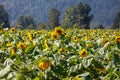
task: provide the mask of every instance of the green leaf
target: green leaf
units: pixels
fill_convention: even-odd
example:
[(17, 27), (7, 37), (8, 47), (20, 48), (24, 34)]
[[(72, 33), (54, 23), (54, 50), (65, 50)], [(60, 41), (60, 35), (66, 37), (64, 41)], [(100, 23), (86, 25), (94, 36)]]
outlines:
[(10, 70), (10, 65), (6, 66), (3, 70), (0, 71), (0, 78), (2, 78), (9, 74)]
[(118, 54), (114, 54), (114, 62), (115, 64), (119, 64), (120, 66), (120, 58)]
[(120, 42), (117, 42), (117, 46), (120, 50)]
[(4, 64), (5, 66), (10, 65), (14, 62), (12, 60), (8, 58), (8, 59), (5, 60)]
[(91, 73), (88, 72), (86, 72), (77, 76), (83, 77), (87, 76)]
[(26, 80), (26, 77), (24, 75), (20, 74), (19, 73), (16, 77), (16, 80)]
[(41, 78), (37, 77), (32, 80), (41, 80), (39, 79)]
[(26, 48), (25, 53), (32, 53), (35, 47), (34, 44), (31, 44)]
[(89, 67), (93, 59), (94, 58), (89, 58), (91, 59), (84, 59), (83, 58), (82, 63), (85, 68)]
[(92, 61), (92, 62), (94, 65), (94, 67), (103, 69), (105, 67), (101, 64), (102, 63), (95, 60)]

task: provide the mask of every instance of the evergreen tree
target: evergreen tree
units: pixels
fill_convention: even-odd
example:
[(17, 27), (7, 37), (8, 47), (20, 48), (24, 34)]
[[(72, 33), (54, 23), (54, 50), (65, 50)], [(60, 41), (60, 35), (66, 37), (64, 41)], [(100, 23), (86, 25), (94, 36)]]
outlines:
[(4, 7), (1, 3), (0, 5), (0, 26), (2, 26), (2, 28), (6, 28), (6, 27), (10, 28), (9, 18), (9, 14), (5, 11)]
[(24, 29), (35, 29), (36, 27), (35, 22), (34, 24), (34, 20), (32, 16), (19, 16), (17, 20), (18, 25), (22, 26)]
[(101, 24), (99, 24), (97, 28), (98, 29), (104, 29), (103, 25)]
[(118, 12), (115, 18), (111, 28), (113, 29), (117, 29), (120, 28), (120, 12)]
[[(75, 13), (76, 15), (75, 8), (71, 6), (70, 7), (69, 6), (64, 14), (64, 21), (62, 25), (62, 26), (66, 28), (70, 27), (74, 27), (72, 26), (75, 25), (76, 21), (75, 23), (76, 20)], [(76, 25), (77, 25), (77, 24), (76, 23)]]
[(46, 25), (45, 24), (40, 22), (38, 25), (38, 29), (45, 29), (46, 27)]
[(48, 23), (49, 23), (51, 29), (55, 28), (55, 27), (59, 26), (59, 21), (60, 11), (58, 9), (54, 8), (52, 8), (49, 13)]
[(74, 23), (75, 24), (80, 28), (82, 28), (89, 29), (89, 25), (92, 18), (92, 14), (90, 17), (89, 14), (89, 13), (91, 10), (90, 6), (87, 4), (83, 4), (81, 1), (77, 6), (73, 7), (69, 7), (66, 11), (64, 15), (63, 24), (64, 27), (73, 27)]

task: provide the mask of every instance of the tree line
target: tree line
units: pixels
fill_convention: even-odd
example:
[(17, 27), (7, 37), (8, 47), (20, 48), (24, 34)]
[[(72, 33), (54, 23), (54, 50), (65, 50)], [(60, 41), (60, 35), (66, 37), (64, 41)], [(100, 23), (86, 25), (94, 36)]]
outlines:
[[(59, 10), (56, 8), (51, 8), (48, 15), (49, 16), (48, 18), (48, 22), (46, 23), (41, 23), (40, 21), (40, 23), (36, 25), (33, 17), (31, 16), (19, 16), (17, 20), (17, 25), (13, 27), (15, 28), (18, 29), (52, 29), (56, 27), (61, 26), (64, 28), (68, 28), (75, 27), (82, 29), (90, 29), (90, 21), (94, 18), (93, 15), (90, 15), (91, 7), (87, 4), (85, 4), (81, 2), (79, 3), (75, 6), (71, 6), (67, 8), (64, 14), (63, 20), (61, 24), (60, 22), (60, 18), (59, 20), (61, 14)], [(10, 28), (9, 15), (7, 12), (8, 11), (5, 11), (4, 7), (1, 3), (0, 5), (0, 25), (2, 28), (6, 28), (6, 27)], [(114, 29), (119, 29), (120, 27), (120, 13), (119, 11), (116, 15), (116, 16), (111, 27), (109, 28)], [(104, 28), (102, 24), (99, 24), (97, 28), (101, 29), (105, 29)]]

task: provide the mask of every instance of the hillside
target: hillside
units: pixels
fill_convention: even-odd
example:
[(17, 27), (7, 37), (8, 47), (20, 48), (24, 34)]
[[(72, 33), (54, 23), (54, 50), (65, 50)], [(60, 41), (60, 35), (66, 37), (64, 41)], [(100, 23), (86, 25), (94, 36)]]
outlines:
[(61, 12), (61, 21), (62, 23), (62, 19), (64, 12), (68, 6), (72, 6), (75, 5), (81, 1), (87, 3), (91, 6), (92, 9), (91, 14), (95, 15), (94, 16), (94, 18), (92, 22), (98, 22), (103, 24), (110, 25), (112, 22), (116, 14), (116, 12), (120, 11), (120, 0), (0, 0), (0, 3), (4, 4), (6, 10), (9, 12), (10, 16), (11, 25), (17, 24), (16, 23), (16, 18), (17, 20), (18, 16), (23, 15), (29, 15), (34, 16), (35, 20), (37, 23), (40, 22), (47, 22), (48, 13), (51, 8), (54, 7), (58, 8)]

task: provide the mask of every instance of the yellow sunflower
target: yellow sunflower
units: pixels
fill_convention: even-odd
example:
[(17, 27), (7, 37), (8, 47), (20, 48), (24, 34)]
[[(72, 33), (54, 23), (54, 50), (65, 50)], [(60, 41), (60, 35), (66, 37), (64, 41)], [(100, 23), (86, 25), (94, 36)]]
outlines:
[(5, 45), (8, 47), (12, 46), (12, 43), (9, 42)]
[(13, 47), (11, 50), (11, 54), (14, 55), (15, 53), (15, 49)]
[(107, 39), (106, 39), (102, 41), (102, 45), (104, 45), (108, 42), (110, 41)]
[(116, 42), (120, 42), (120, 36), (116, 36), (116, 38), (115, 36)]
[(43, 61), (39, 63), (39, 68), (43, 70), (47, 70), (51, 65), (51, 62), (49, 61)]
[(29, 34), (28, 32), (27, 36), (31, 42), (32, 40), (33, 42), (33, 38), (30, 32)]
[(60, 36), (57, 34), (53, 32), (51, 35), (51, 38), (54, 40), (58, 40)]
[(86, 43), (86, 46), (92, 48), (93, 46), (93, 44), (92, 43), (88, 43), (87, 45)]
[(83, 79), (78, 77), (78, 76), (75, 77), (71, 80), (83, 80)]
[(60, 27), (56, 27), (54, 32), (57, 34), (62, 35), (64, 34), (64, 30), (61, 28)]
[(11, 28), (10, 31), (11, 32), (15, 32), (15, 28)]
[(78, 42), (78, 40), (79, 40), (77, 36), (73, 36), (73, 40), (74, 42)]
[(49, 50), (50, 48), (48, 43), (46, 39), (44, 42), (44, 43), (46, 50)]
[(79, 53), (80, 56), (82, 57), (86, 57), (88, 54), (86, 50), (87, 49), (82, 49)]
[(27, 48), (27, 47), (24, 43), (20, 42), (17, 44), (17, 47), (23, 49)]
[(59, 55), (60, 54), (67, 51), (66, 50), (65, 48), (60, 48), (58, 51)]
[(3, 31), (4, 30), (0, 30), (0, 35)]

